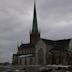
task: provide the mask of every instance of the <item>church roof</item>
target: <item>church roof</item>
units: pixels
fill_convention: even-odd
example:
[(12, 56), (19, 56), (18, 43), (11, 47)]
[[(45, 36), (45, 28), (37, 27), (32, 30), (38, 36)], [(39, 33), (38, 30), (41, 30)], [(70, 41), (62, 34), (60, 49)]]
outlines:
[[(67, 46), (69, 43), (70, 39), (59, 40), (55, 40), (55, 41), (44, 39), (40, 39), (43, 40), (47, 45), (51, 45), (55, 47), (51, 50), (62, 50), (67, 47)], [(33, 45), (29, 43), (30, 44), (22, 44), (18, 47), (21, 48), (28, 48), (35, 47)]]
[(58, 45), (64, 45), (65, 43), (65, 45), (69, 43), (70, 39), (64, 39), (62, 40), (55, 40), (54, 42)]
[(61, 41), (60, 42), (64, 41), (68, 41), (67, 42), (71, 40), (72, 39), (62, 39), (60, 40), (53, 40), (57, 42)]
[(19, 48), (29, 48), (34, 46), (30, 44), (21, 44)]
[(52, 40), (42, 39), (40, 40), (43, 40), (46, 44), (51, 45), (53, 45), (54, 44)]
[(41, 39), (42, 40), (47, 44), (54, 45), (64, 45), (65, 43), (65, 45), (69, 43), (70, 39), (66, 39), (60, 40), (53, 40)]
[(51, 49), (51, 51), (63, 51), (63, 52), (68, 50), (68, 46), (70, 39), (63, 39), (65, 40), (60, 40), (54, 41), (55, 43), (54, 48)]
[(68, 45), (70, 41), (70, 39), (58, 40), (51, 40), (41, 39), (48, 45), (52, 45), (54, 47), (50, 50), (51, 52), (58, 51), (62, 51), (63, 52), (68, 50)]

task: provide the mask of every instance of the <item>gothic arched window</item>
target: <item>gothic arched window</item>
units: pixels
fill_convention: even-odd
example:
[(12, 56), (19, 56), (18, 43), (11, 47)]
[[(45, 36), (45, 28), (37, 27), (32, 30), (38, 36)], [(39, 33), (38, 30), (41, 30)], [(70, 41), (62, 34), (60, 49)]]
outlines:
[(38, 51), (38, 64), (40, 65), (44, 64), (44, 53), (41, 47)]

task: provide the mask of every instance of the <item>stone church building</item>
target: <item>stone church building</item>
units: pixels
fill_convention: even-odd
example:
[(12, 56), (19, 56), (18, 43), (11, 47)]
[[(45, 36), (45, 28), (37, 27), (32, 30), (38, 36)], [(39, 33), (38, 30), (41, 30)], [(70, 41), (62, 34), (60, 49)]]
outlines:
[(37, 18), (36, 10), (36, 6), (34, 2), (34, 8), (33, 23), (32, 32), (30, 34), (30, 42), (26, 44), (21, 44), (18, 48), (18, 50), (16, 54), (13, 54), (13, 58), (12, 62), (15, 66), (15, 64), (20, 65), (45, 65), (52, 64), (50, 65), (54, 64), (58, 64), (67, 65), (72, 64), (72, 52), (71, 54), (72, 50), (71, 51), (72, 47), (72, 40), (71, 39), (57, 40), (50, 40), (44, 39), (40, 37), (40, 33), (38, 29)]

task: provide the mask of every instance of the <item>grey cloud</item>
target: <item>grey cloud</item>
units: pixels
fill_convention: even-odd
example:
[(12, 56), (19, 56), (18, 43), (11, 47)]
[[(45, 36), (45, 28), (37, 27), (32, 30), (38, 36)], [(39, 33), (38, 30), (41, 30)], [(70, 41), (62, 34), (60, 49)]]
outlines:
[[(24, 43), (30, 42), (29, 41), (29, 31), (31, 31), (32, 25), (33, 9), (33, 0), (0, 0), (0, 62), (8, 61), (8, 59), (11, 63), (12, 54), (15, 53), (16, 53), (17, 49), (17, 41), (19, 42), (19, 46), (22, 39)], [(71, 29), (72, 25), (72, 0), (36, 0), (37, 11), (38, 23), (39, 29), (41, 33), (41, 37), (43, 38), (52, 39), (57, 39), (72, 38), (72, 27)]]

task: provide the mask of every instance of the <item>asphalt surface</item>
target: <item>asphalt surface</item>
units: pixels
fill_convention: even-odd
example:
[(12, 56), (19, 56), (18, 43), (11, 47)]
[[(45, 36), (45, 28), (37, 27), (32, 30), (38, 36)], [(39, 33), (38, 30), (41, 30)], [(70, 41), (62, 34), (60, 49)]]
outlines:
[(13, 66), (11, 65), (3, 66), (1, 64), (0, 68), (0, 72), (72, 72), (72, 71), (68, 70), (67, 67), (68, 66), (62, 66), (64, 67), (60, 66), (59, 67), (57, 66), (52, 66), (54, 65), (50, 66), (38, 66), (40, 65), (36, 66), (23, 66), (21, 65), (17, 66)]

